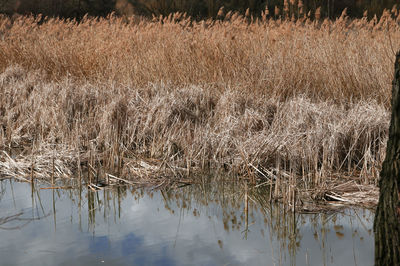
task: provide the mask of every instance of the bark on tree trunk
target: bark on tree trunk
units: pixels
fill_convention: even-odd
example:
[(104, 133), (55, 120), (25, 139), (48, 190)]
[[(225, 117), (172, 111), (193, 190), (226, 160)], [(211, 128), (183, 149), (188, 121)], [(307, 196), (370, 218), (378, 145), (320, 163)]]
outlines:
[(374, 222), (375, 244), (375, 265), (400, 265), (400, 219), (399, 207), (400, 163), (400, 51), (396, 54), (395, 69), (392, 91), (392, 111), (386, 155), (380, 175), (379, 185), (380, 187), (380, 195)]

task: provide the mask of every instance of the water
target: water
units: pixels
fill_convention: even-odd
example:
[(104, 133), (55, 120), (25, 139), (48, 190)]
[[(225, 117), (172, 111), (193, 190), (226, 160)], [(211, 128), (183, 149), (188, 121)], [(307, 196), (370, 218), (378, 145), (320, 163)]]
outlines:
[(226, 183), (214, 183), (189, 186), (161, 191), (146, 190), (123, 187), (94, 192), (88, 192), (87, 188), (58, 190), (40, 189), (51, 185), (45, 184), (38, 184), (32, 189), (31, 185), (10, 180), (0, 181), (0, 265), (364, 265), (373, 265), (374, 248), (372, 227), (373, 223), (373, 213), (363, 209), (343, 209), (336, 213), (304, 214), (292, 214), (276, 204), (270, 205), (261, 190), (249, 192), (247, 213), (246, 212), (243, 189), (240, 184)]

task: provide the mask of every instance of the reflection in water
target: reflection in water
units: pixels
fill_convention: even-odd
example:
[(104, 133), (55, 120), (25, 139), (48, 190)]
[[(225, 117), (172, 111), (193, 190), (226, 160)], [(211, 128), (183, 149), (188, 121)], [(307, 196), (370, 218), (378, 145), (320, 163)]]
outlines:
[(34, 187), (28, 184), (8, 180), (0, 182), (0, 257), (5, 264), (16, 264), (43, 265), (64, 264), (93, 265), (103, 262), (119, 265), (146, 264), (178, 265), (203, 264), (218, 265), (222, 264), (237, 265), (241, 264), (252, 265), (373, 265), (373, 237), (372, 233), (373, 213), (367, 210), (357, 209), (343, 209), (339, 212), (312, 214), (293, 213), (282, 205), (270, 203), (267, 188), (249, 189), (245, 183), (225, 182), (204, 182), (200, 184), (178, 188), (161, 190), (138, 189), (123, 186), (94, 192), (76, 184), (60, 184), (77, 187), (77, 189), (44, 189), (44, 184), (38, 184)]

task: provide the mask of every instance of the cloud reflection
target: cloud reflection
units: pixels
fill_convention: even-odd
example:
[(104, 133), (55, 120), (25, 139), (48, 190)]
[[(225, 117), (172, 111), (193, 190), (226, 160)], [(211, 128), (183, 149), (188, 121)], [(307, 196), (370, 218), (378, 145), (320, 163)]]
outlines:
[(24, 217), (38, 217), (38, 214), (55, 210), (55, 214), (32, 222), (20, 229), (12, 231), (0, 229), (0, 257), (3, 265), (98, 265), (104, 262), (109, 265), (300, 265), (373, 265), (373, 236), (370, 231), (373, 221), (373, 214), (366, 210), (343, 209), (340, 213), (301, 215), (294, 216), (277, 205), (265, 206), (255, 201), (249, 202), (248, 222), (245, 217), (243, 196), (240, 189), (234, 185), (228, 185), (223, 188), (214, 185), (200, 187), (192, 186), (173, 191), (150, 191), (125, 189), (94, 192), (71, 190), (60, 191), (38, 190), (32, 193), (29, 185), (4, 180), (1, 184), (5, 192), (0, 201), (0, 213), (6, 215), (24, 210)]

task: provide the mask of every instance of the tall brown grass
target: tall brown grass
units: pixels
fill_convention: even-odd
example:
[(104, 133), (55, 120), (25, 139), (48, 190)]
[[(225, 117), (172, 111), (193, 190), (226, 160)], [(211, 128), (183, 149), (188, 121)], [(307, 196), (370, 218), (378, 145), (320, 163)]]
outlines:
[[(360, 182), (375, 185), (380, 164), (384, 157), (388, 126), (394, 49), (400, 48), (400, 17), (394, 13), (386, 12), (379, 21), (366, 19), (350, 20), (344, 15), (336, 21), (284, 20), (254, 19), (229, 12), (224, 19), (195, 22), (181, 14), (155, 18), (151, 21), (136, 17), (87, 18), (79, 23), (72, 20), (45, 19), (29, 17), (0, 18), (0, 147), (5, 151), (18, 147), (25, 151), (18, 158), (22, 160), (29, 154), (49, 153), (49, 147), (67, 147), (69, 168), (79, 169), (91, 154), (96, 154), (98, 163), (129, 177), (138, 166), (137, 158), (153, 158), (159, 167), (186, 170), (188, 174), (194, 170), (219, 168), (246, 175), (257, 175), (261, 178), (270, 178), (278, 183), (302, 184), (307, 187), (315, 185), (322, 186), (337, 176), (356, 176)], [(1, 154), (0, 162), (9, 169), (13, 169), (13, 159)], [(62, 151), (58, 148), (57, 156), (62, 158)]]
[(18, 17), (13, 20), (5, 18), (1, 19), (0, 60), (0, 69), (4, 70), (11, 65), (19, 65), (27, 70), (44, 70), (52, 80), (68, 76), (91, 81), (113, 82), (134, 87), (143, 87), (151, 83), (162, 83), (177, 87), (187, 85), (212, 85), (222, 90), (227, 87), (266, 94), (283, 98), (304, 94), (314, 99), (375, 99), (380, 102), (388, 103), (392, 71), (393, 49), (400, 46), (399, 27), (400, 16), (394, 19), (392, 13), (387, 13), (380, 21), (363, 19), (351, 21), (344, 16), (336, 21), (281, 21), (269, 20), (251, 21), (247, 18), (234, 14), (227, 14), (225, 20), (194, 22), (180, 14), (157, 18), (152, 22), (136, 18), (127, 19), (115, 17), (92, 19), (85, 19), (81, 22), (50, 19), (39, 25), (34, 17)]

